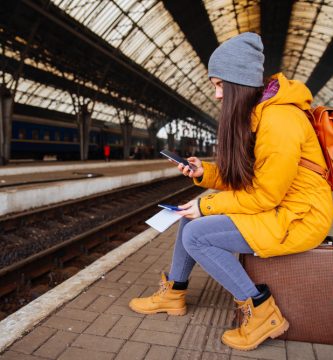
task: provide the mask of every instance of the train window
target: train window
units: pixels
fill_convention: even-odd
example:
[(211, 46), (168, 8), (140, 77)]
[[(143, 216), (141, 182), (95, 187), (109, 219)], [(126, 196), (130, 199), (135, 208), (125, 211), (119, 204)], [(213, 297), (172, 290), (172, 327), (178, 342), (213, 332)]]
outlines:
[(61, 135), (60, 136), (60, 131), (55, 131), (54, 136), (54, 141), (60, 141)]
[(43, 140), (50, 140), (50, 132), (48, 131), (44, 131), (43, 138)]
[(40, 136), (39, 130), (38, 129), (34, 129), (33, 131), (32, 129), (32, 139), (35, 140), (39, 140)]
[(26, 139), (26, 130), (24, 128), (20, 128), (18, 132), (18, 139)]
[(69, 142), (70, 141), (70, 137), (69, 133), (65, 132), (64, 135), (64, 141)]

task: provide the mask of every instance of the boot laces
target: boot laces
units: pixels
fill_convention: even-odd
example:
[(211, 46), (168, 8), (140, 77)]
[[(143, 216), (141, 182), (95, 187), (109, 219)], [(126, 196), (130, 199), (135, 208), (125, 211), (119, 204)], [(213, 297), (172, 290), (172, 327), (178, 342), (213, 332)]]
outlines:
[(169, 286), (169, 282), (166, 282), (161, 280), (159, 283), (159, 289), (152, 295), (155, 296), (161, 295), (163, 294), (168, 290)]
[(247, 325), (249, 320), (252, 315), (251, 307), (250, 304), (248, 304), (240, 307), (241, 312), (242, 310), (243, 316), (242, 325), (246, 326)]

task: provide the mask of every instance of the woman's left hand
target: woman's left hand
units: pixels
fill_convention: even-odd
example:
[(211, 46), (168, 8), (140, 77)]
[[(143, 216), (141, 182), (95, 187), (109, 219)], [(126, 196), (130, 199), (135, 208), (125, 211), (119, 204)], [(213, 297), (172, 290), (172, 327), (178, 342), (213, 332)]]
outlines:
[(184, 209), (181, 211), (177, 211), (177, 213), (189, 219), (194, 219), (200, 217), (201, 217), (201, 215), (198, 204), (198, 200), (196, 199), (194, 200), (192, 200), (187, 203), (183, 205), (178, 205), (179, 208)]

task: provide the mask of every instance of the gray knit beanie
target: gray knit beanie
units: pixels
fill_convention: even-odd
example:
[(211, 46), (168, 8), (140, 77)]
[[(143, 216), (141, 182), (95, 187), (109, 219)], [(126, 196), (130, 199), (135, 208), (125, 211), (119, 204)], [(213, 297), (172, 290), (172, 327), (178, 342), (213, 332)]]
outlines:
[(263, 86), (263, 65), (264, 61), (263, 46), (260, 36), (254, 33), (249, 32), (245, 32), (226, 41), (217, 48), (212, 54), (209, 60), (208, 67), (208, 72), (209, 78), (215, 77), (227, 81), (238, 84), (256, 87)]

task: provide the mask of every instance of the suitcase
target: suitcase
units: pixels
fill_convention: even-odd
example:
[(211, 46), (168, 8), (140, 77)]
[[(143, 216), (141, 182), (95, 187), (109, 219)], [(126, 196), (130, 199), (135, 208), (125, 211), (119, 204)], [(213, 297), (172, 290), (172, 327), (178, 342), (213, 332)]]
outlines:
[(266, 283), (269, 287), (274, 298), (282, 313), (290, 324), (289, 330), (279, 338), (285, 340), (291, 340), (327, 344), (333, 344), (333, 246), (326, 244), (315, 249), (299, 254), (262, 259), (253, 255), (245, 254), (241, 255), (242, 264), (252, 280), (257, 284)]

